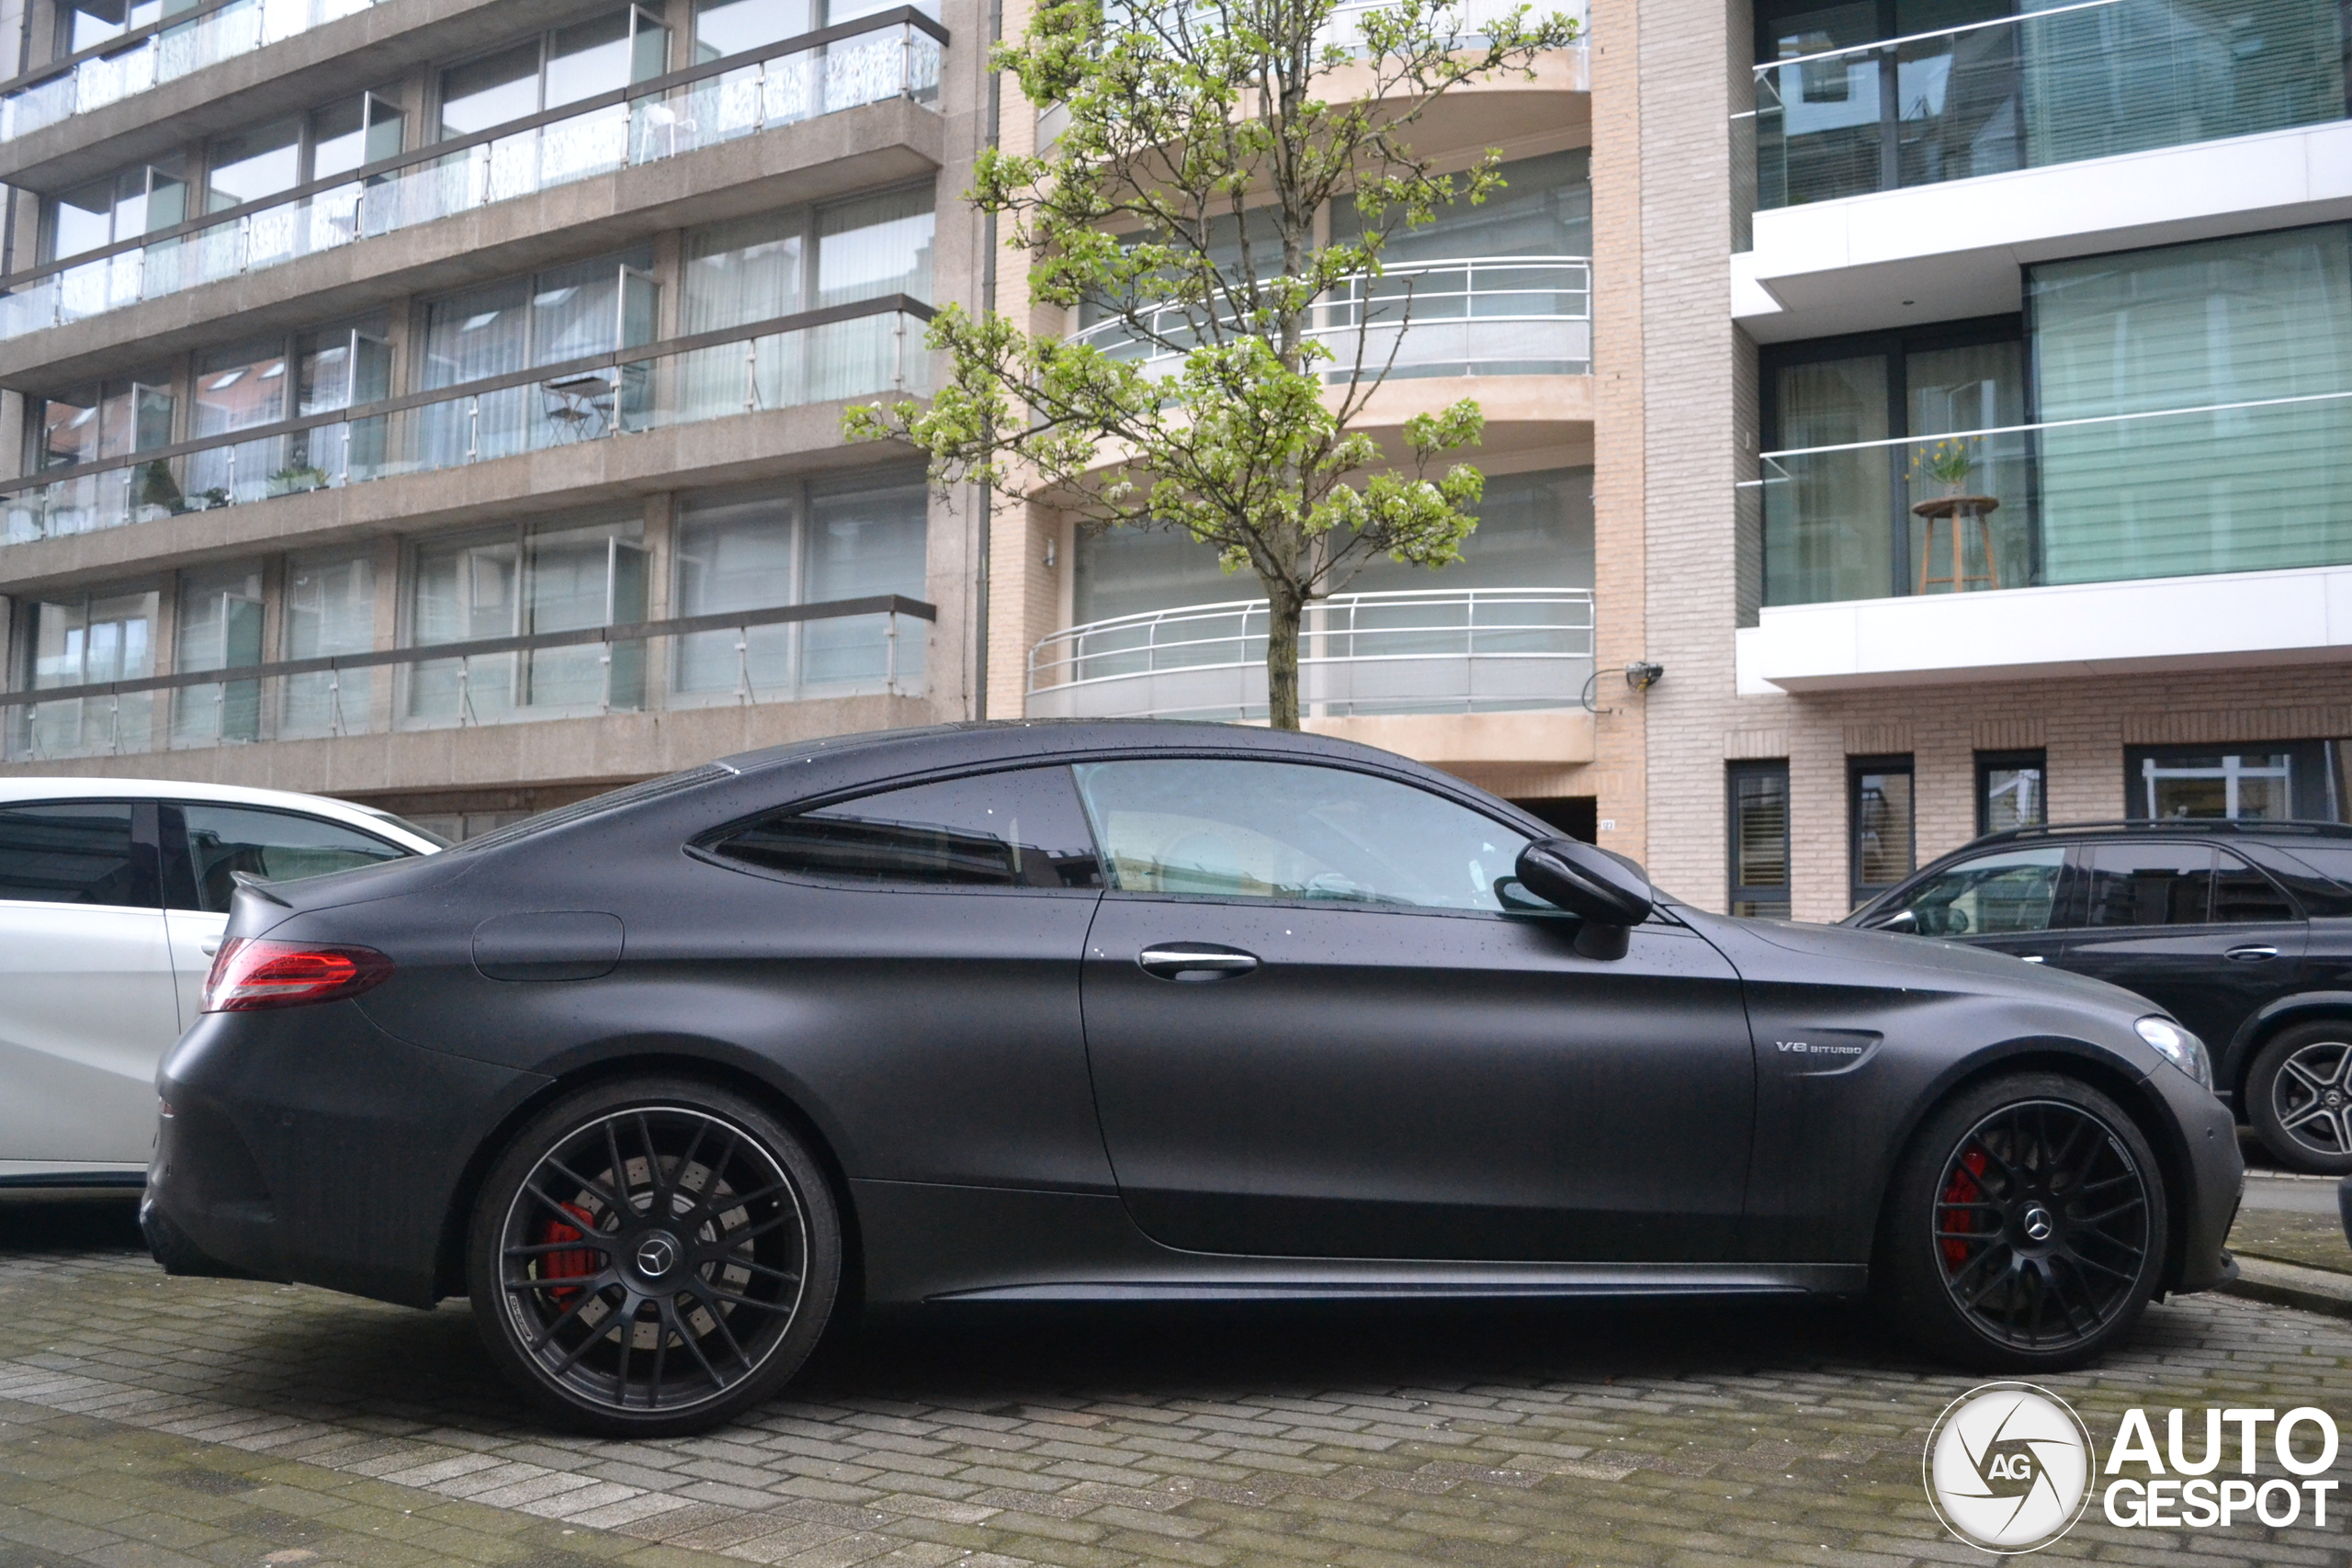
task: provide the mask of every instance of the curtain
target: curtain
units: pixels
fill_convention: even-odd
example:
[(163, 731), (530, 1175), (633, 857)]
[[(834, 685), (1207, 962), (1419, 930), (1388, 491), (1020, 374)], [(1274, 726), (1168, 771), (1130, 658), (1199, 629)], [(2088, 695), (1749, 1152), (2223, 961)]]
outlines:
[[(282, 340), (266, 341), (200, 356), (195, 381), (194, 436), (204, 437), (275, 423), (288, 417), (288, 364)], [(286, 439), (279, 437), (199, 451), (187, 458), (187, 492), (218, 502), (222, 500), (247, 501), (264, 498), (285, 483)]]
[[(2342, 26), (2338, 6), (2304, 0), (2122, 0), (2121, 4), (2022, 22), (2029, 160), (2034, 166), (2340, 119), (2346, 111)], [(2051, 9), (2064, 0), (2028, 0), (2027, 11)]]
[[(1878, 446), (1774, 459), (1764, 464), (1766, 604), (1777, 605), (1886, 596), (1893, 587), (1892, 533), (1889, 524), (1893, 448)], [(1875, 355), (1783, 367), (1778, 378), (1779, 446), (1792, 449), (1883, 440), (1890, 434), (1885, 357)]]
[[(719, 223), (690, 233), (687, 238), (683, 317), (686, 334), (715, 331), (796, 313), (805, 308), (803, 273), (805, 210), (795, 209)], [(751, 348), (738, 344), (699, 351), (683, 356), (680, 420), (699, 420), (755, 408), (777, 408), (802, 400), (798, 375), (798, 344), (774, 336)]]
[[(296, 660), (364, 652), (374, 647), (376, 581), (372, 557), (359, 554), (294, 562), (287, 571), (284, 657)], [(287, 677), (283, 682), (278, 731), (281, 738), (327, 735), (340, 730), (363, 732), (373, 728), (375, 670), (362, 669), (331, 674), (323, 672)]]
[[(922, 599), (925, 586), (928, 487), (918, 476), (909, 482), (856, 491), (811, 490), (806, 553), (806, 602), (820, 603), (889, 593)], [(813, 687), (839, 683), (875, 684), (884, 680), (890, 659), (885, 617), (877, 615), (810, 622), (806, 631), (804, 681)], [(902, 621), (896, 656), (896, 676), (902, 683), (921, 674), (922, 647), (918, 629)]]
[[(528, 363), (530, 283), (518, 277), (433, 302), (427, 311), (424, 386), (427, 389), (448, 387), (521, 369)], [(430, 469), (465, 463), (470, 452), (488, 458), (523, 449), (522, 388), (480, 399), (479, 431), (474, 430), (474, 400), (463, 399), (431, 404), (416, 411), (420, 466)]]
[[(788, 605), (797, 602), (798, 508), (791, 493), (688, 501), (682, 505), (676, 535), (677, 613), (681, 617)], [(741, 655), (733, 630), (696, 634), (680, 639), (676, 684), (680, 693), (718, 697), (731, 695), (746, 677), (755, 697), (772, 695), (790, 689), (796, 628), (788, 624), (748, 628)]]
[[(925, 186), (868, 197), (820, 210), (817, 226), (816, 306), (820, 308), (902, 294), (927, 302), (932, 292), (933, 190)], [(901, 367), (897, 317), (877, 315), (824, 326), (808, 333), (807, 383), (802, 400), (818, 401), (887, 390), (894, 386)], [(910, 359), (922, 352), (918, 344), (906, 349)]]
[[(2040, 420), (2060, 421), (2352, 390), (2352, 227), (2330, 225), (2033, 266), (2027, 283)], [(2045, 581), (2072, 582), (2326, 564), (2352, 560), (2352, 399), (2149, 418), (2042, 431), (2040, 434)]]
[[(262, 661), (264, 605), (259, 569), (241, 566), (183, 573), (181, 580), (175, 638), (175, 670), (186, 671), (235, 669)], [(172, 741), (175, 746), (259, 739), (259, 681), (241, 681), (181, 688), (172, 694)]]

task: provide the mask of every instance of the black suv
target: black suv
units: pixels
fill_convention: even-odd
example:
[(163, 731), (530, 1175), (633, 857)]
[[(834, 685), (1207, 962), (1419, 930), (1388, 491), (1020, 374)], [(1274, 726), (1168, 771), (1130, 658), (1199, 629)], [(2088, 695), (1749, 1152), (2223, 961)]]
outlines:
[(2202, 1037), (2212, 1052), (2217, 1089), (2281, 1162), (2308, 1172), (2352, 1173), (2352, 825), (2197, 819), (2021, 829), (1993, 834), (1943, 857), (1847, 917), (1846, 925), (1920, 934), (1984, 947), (2107, 980), (2148, 998)]

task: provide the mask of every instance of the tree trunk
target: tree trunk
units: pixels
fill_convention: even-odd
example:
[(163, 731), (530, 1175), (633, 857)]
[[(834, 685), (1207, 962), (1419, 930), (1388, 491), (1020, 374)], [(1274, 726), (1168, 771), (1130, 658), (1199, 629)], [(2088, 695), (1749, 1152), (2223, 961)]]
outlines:
[(1300, 728), (1299, 637), (1305, 604), (1297, 596), (1270, 583), (1268, 644), (1266, 666), (1269, 701), (1268, 725), (1273, 729), (1296, 731)]

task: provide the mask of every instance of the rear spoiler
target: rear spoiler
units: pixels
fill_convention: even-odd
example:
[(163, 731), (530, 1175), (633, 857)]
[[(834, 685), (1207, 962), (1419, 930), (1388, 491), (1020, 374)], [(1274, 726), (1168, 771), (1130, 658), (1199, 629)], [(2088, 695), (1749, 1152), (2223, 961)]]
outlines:
[(232, 882), (240, 891), (249, 893), (257, 898), (289, 910), (294, 907), (271, 890), (269, 883), (253, 874), (242, 871), (231, 873)]

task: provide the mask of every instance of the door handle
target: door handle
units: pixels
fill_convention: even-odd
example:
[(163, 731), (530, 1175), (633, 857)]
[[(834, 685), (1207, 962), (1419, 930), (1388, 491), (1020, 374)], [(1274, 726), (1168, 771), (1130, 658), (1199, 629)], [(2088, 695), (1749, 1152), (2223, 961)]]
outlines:
[(2244, 962), (2262, 962), (2277, 957), (2279, 951), (2275, 947), (2265, 945), (2246, 945), (2227, 950), (2224, 956), (2231, 960)]
[(1238, 976), (1254, 971), (1261, 964), (1255, 955), (1238, 950), (1200, 943), (1186, 943), (1147, 948), (1138, 954), (1138, 965), (1148, 975), (1172, 981), (1191, 980), (1194, 982)]
[(204, 955), (209, 957), (216, 956), (222, 941), (220, 936), (215, 935), (201, 939), (198, 943), (199, 949)]

